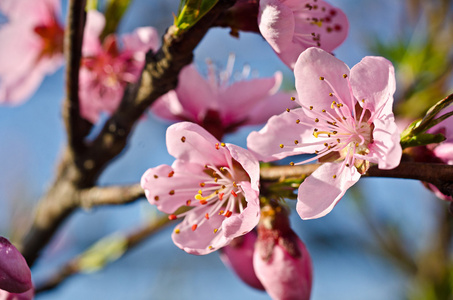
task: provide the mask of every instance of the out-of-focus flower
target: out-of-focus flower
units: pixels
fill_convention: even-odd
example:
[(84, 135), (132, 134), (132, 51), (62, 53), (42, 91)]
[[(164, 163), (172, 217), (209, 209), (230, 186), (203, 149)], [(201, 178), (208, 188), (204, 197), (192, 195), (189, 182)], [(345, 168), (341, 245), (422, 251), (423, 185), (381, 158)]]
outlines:
[(24, 258), (18, 250), (4, 237), (0, 237), (0, 289), (12, 293), (22, 293), (32, 289), (31, 272)]
[(319, 47), (324, 50), (330, 52), (340, 45), (345, 39), (347, 35), (349, 26), (347, 18), (343, 11), (322, 0), (260, 0), (260, 6), (258, 20), (261, 33), (284, 63), (293, 68), (299, 55), (306, 49), (310, 47)]
[[(169, 218), (174, 219), (184, 217), (183, 221), (177, 226), (172, 235), (173, 240), (176, 245), (188, 253), (201, 255), (209, 253), (230, 243), (234, 238), (245, 234), (255, 227), (259, 219), (259, 164), (255, 157), (248, 151), (235, 145), (221, 143), (205, 130), (196, 124), (188, 122), (180, 122), (169, 127), (166, 134), (168, 152), (177, 159), (171, 166), (163, 165), (147, 170), (141, 180), (141, 184), (150, 203), (157, 206), (160, 211), (170, 214)], [(185, 206), (186, 212), (181, 211)]]
[(97, 122), (100, 114), (103, 112), (111, 114), (117, 109), (121, 100), (125, 88), (128, 83), (133, 83), (137, 81), (144, 65), (146, 52), (151, 49), (156, 50), (159, 44), (159, 40), (157, 32), (153, 27), (145, 27), (137, 28), (133, 33), (124, 35), (119, 38), (115, 35), (110, 35), (106, 37), (102, 45), (99, 37), (105, 25), (105, 18), (101, 13), (92, 10), (87, 13), (87, 20), (82, 51), (83, 57), (80, 72), (80, 105), (81, 115), (89, 121), (93, 123)]
[(382, 57), (366, 57), (350, 70), (343, 62), (319, 48), (310, 48), (301, 54), (295, 66), (296, 88), (298, 95), (297, 103), (302, 107), (271, 118), (261, 132), (252, 132), (248, 138), (248, 148), (257, 154), (265, 162), (296, 154), (315, 153), (314, 157), (296, 164), (301, 164), (318, 159), (325, 163), (320, 167), (300, 185), (298, 196), (297, 211), (303, 219), (319, 218), (329, 213), (341, 198), (349, 187), (356, 183), (368, 169), (371, 163), (378, 164), (379, 169), (392, 169), (399, 165), (402, 154), (399, 134), (392, 111), (393, 95), (395, 88), (394, 70), (392, 64)]
[(3, 290), (0, 290), (0, 300), (30, 300), (34, 298), (34, 290), (32, 289), (29, 290), (23, 293), (11, 293), (7, 291)]
[[(453, 120), (451, 116), (428, 130), (427, 132), (433, 134), (442, 133), (446, 139), (441, 144), (432, 144), (425, 146), (409, 148), (405, 149), (405, 153), (410, 154), (413, 159), (418, 162), (439, 163), (444, 164), (453, 165)], [(424, 182), (424, 185), (434, 193), (440, 199), (448, 201), (453, 201), (452, 197), (444, 194), (434, 185), (429, 183)], [(442, 114), (448, 113), (453, 111), (453, 106), (450, 107), (442, 111)]]
[(0, 25), (0, 102), (13, 105), (21, 104), (37, 90), (45, 75), (55, 72), (63, 63), (63, 29), (57, 20), (57, 16), (60, 10), (60, 0), (1, 0), (0, 5), (0, 12), (7, 17), (8, 23)]
[(289, 106), (294, 105), (289, 100), (293, 94), (278, 91), (282, 81), (282, 74), (277, 71), (273, 77), (245, 80), (249, 75), (250, 69), (247, 65), (239, 76), (241, 80), (230, 83), (233, 72), (234, 56), (230, 56), (226, 70), (217, 75), (213, 65), (208, 64), (208, 79), (203, 78), (192, 64), (181, 71), (177, 88), (161, 97), (152, 105), (152, 112), (160, 117), (171, 120), (180, 121), (186, 120), (194, 122), (205, 128), (218, 139), (221, 140), (224, 134), (235, 131), (239, 126), (265, 123), (269, 117), (280, 112)]
[(220, 253), (220, 257), (224, 264), (229, 267), (248, 285), (257, 289), (264, 290), (263, 286), (257, 277), (254, 270), (253, 263), (253, 258), (255, 247), (255, 242), (257, 238), (257, 234), (254, 230), (245, 235), (236, 238), (228, 245), (221, 249)]
[(308, 251), (303, 243), (291, 229), (286, 211), (281, 207), (264, 206), (260, 222), (258, 226), (258, 238), (255, 247), (253, 261), (255, 272), (257, 276), (271, 297), (276, 300), (308, 300), (310, 296), (312, 284), (312, 265), (310, 256)]

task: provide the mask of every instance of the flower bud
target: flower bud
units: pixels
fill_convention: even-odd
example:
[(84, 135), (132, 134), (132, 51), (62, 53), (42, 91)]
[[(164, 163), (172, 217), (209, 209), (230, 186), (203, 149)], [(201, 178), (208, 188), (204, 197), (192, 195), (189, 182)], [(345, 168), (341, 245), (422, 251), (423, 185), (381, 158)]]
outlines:
[(31, 272), (24, 258), (21, 254), (6, 238), (0, 237), (0, 289), (13, 293), (22, 293), (32, 289)]
[(254, 288), (264, 290), (263, 286), (256, 275), (253, 266), (253, 255), (255, 242), (257, 238), (257, 234), (254, 230), (247, 234), (236, 238), (227, 246), (220, 250), (220, 257), (223, 263), (234, 271), (245, 283)]
[(254, 267), (256, 275), (272, 298), (278, 300), (308, 300), (310, 297), (312, 282), (312, 265), (310, 256), (304, 244), (293, 231), (290, 227), (287, 213), (281, 206), (273, 207), (269, 205), (263, 208), (260, 223), (258, 226), (258, 237), (255, 247), (255, 251), (253, 259)]

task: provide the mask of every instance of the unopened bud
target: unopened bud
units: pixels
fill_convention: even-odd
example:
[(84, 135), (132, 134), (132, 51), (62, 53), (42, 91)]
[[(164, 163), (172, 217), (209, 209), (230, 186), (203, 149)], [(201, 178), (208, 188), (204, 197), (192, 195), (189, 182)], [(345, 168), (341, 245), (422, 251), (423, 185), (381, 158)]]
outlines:
[(21, 254), (6, 238), (0, 237), (0, 289), (12, 293), (22, 293), (32, 289), (31, 272), (24, 258)]

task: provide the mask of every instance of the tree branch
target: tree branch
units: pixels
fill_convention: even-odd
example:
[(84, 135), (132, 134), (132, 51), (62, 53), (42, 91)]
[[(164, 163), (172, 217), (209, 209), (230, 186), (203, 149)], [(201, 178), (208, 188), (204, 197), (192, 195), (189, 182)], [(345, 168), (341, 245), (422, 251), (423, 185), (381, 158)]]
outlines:
[(107, 205), (118, 205), (130, 203), (136, 201), (137, 199), (145, 197), (144, 191), (139, 183), (134, 185), (124, 186), (95, 187), (82, 190), (79, 193), (79, 206), (88, 209), (94, 206)]
[[(134, 126), (144, 112), (157, 98), (176, 87), (179, 73), (181, 69), (192, 61), (193, 51), (222, 11), (232, 6), (236, 0), (220, 0), (199, 22), (176, 38), (173, 34), (174, 30), (170, 27), (163, 39), (163, 44), (160, 50), (155, 54), (151, 52), (147, 53), (146, 64), (138, 84), (128, 86), (125, 92), (119, 108), (106, 123), (98, 136), (86, 147), (80, 142), (83, 138), (85, 131), (74, 125), (80, 121), (78, 106), (77, 80), (76, 69), (69, 73), (71, 80), (67, 82), (71, 87), (68, 91), (68, 99), (65, 109), (68, 131), (69, 147), (65, 151), (57, 172), (56, 177), (49, 190), (40, 200), (36, 212), (34, 221), (20, 248), (28, 264), (32, 265), (42, 249), (47, 243), (61, 224), (80, 204), (79, 194), (80, 190), (93, 187), (104, 168), (119, 154), (124, 150), (128, 137)], [(80, 16), (81, 2), (72, 0), (70, 4), (70, 16)], [(80, 62), (80, 57), (71, 56), (71, 61), (76, 65), (75, 61)], [(75, 46), (69, 50), (80, 53)], [(77, 35), (70, 35), (75, 39)], [(72, 20), (67, 22), (72, 25)]]
[(66, 127), (68, 138), (68, 142), (70, 149), (77, 153), (83, 152), (84, 146), (83, 140), (90, 128), (89, 123), (80, 117), (79, 100), (79, 70), (81, 58), (81, 52), (86, 15), (85, 10), (86, 0), (71, 0), (69, 3), (69, 8), (64, 40), (64, 52), (67, 63), (66, 70), (66, 98), (63, 104), (63, 115)]
[[(158, 218), (140, 227), (127, 235), (125, 239), (126, 245), (125, 253), (150, 237), (155, 233), (161, 230), (171, 223), (173, 222), (166, 215)], [(35, 288), (35, 294), (55, 288), (57, 286), (69, 277), (76, 274), (84, 271), (82, 262), (84, 255), (93, 248), (89, 248), (88, 250), (70, 261), (65, 265), (45, 283)], [(113, 262), (106, 257), (105, 262)]]

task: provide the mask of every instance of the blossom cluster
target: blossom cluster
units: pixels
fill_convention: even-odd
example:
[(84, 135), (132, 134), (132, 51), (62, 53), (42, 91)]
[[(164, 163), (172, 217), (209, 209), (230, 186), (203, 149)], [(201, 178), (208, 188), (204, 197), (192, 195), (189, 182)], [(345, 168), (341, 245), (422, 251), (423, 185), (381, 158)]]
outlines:
[[(193, 64), (184, 67), (179, 74), (177, 87), (156, 100), (148, 110), (157, 116), (177, 123), (170, 125), (166, 133), (167, 151), (176, 160), (170, 165), (164, 164), (147, 169), (140, 182), (148, 201), (171, 220), (181, 219), (171, 233), (175, 245), (190, 254), (205, 255), (220, 249), (222, 260), (235, 271), (242, 280), (254, 288), (266, 290), (273, 299), (309, 299), (312, 285), (312, 262), (307, 248), (290, 227), (287, 208), (281, 196), (268, 192), (260, 179), (260, 163), (268, 163), (295, 156), (294, 166), (316, 161), (320, 164), (313, 173), (298, 182), (296, 211), (302, 220), (324, 217), (336, 206), (348, 190), (373, 166), (383, 170), (395, 169), (400, 163), (403, 153), (399, 131), (393, 112), (393, 96), (396, 89), (395, 72), (392, 63), (383, 57), (367, 56), (351, 68), (331, 53), (346, 39), (349, 23), (343, 11), (322, 0), (260, 0), (255, 24), (264, 38), (283, 62), (293, 71), (296, 91), (281, 91), (283, 76), (280, 71), (269, 77), (252, 77), (248, 64), (234, 77), (234, 56), (230, 57), (225, 70), (218, 71), (212, 62), (207, 63), (207, 77)], [(151, 27), (141, 27), (128, 34), (102, 36), (107, 21), (102, 13), (93, 10), (87, 12), (79, 76), (79, 100), (81, 116), (91, 123), (98, 123), (103, 114), (114, 114), (120, 106), (127, 85), (137, 83), (150, 53), (158, 51), (159, 43), (157, 31)], [(30, 3), (25, 0), (6, 0), (0, 3), (0, 9), (9, 21), (0, 27), (0, 40), (15, 35), (14, 43), (0, 45), (0, 103), (17, 104), (24, 102), (38, 87), (45, 75), (56, 71), (63, 63), (63, 26), (58, 19), (60, 6), (59, 0), (43, 0)], [(25, 299), (34, 297), (30, 272), (21, 254), (5, 239), (0, 237), (0, 293), (26, 293)], [(453, 164), (453, 148), (452, 119), (447, 119), (430, 129), (431, 133), (443, 133), (447, 139), (442, 143), (424, 148), (423, 156), (428, 153), (441, 163)], [(223, 141), (224, 137), (245, 125), (263, 125), (262, 129), (249, 133), (247, 140), (247, 149)], [(451, 197), (443, 194), (434, 185), (427, 185), (441, 198), (452, 201)], [(239, 0), (236, 8), (241, 9), (254, 1)]]

